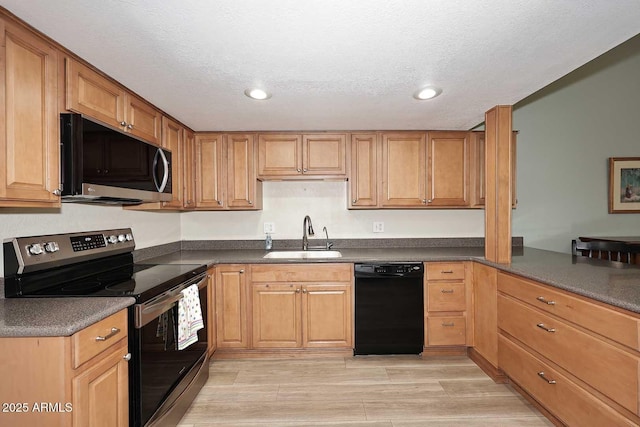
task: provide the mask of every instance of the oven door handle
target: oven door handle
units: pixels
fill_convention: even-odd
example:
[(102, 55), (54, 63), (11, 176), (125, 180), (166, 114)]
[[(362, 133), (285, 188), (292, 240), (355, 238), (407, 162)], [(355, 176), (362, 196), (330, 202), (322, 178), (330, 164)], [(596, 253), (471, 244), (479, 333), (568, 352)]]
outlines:
[(171, 309), (174, 305), (177, 302), (183, 298), (183, 294), (181, 293), (172, 295), (155, 302), (147, 306), (143, 304), (135, 306), (135, 328), (139, 329), (151, 321), (158, 318), (163, 313)]

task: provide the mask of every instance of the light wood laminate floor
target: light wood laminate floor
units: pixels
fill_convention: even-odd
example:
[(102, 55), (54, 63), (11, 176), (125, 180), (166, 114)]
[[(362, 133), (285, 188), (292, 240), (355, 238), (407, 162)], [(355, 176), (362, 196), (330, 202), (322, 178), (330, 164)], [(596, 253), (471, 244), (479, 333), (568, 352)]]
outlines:
[(376, 427), (468, 426), (473, 427), (485, 426), (526, 427), (553, 426), (543, 416), (508, 385), (496, 384), (466, 357), (421, 358), (417, 356), (359, 356), (346, 358), (312, 359), (213, 360), (210, 366), (210, 378), (182, 420), (178, 427), (309, 427), (313, 426)]

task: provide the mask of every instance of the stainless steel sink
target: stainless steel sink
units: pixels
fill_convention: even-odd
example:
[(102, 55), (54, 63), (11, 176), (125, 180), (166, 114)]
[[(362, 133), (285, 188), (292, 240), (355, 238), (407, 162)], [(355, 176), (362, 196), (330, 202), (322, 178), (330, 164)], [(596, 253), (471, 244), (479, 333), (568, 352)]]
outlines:
[(312, 259), (333, 258), (337, 258), (342, 257), (341, 252), (333, 250), (320, 250), (318, 251), (272, 251), (267, 254), (262, 258), (289, 259)]

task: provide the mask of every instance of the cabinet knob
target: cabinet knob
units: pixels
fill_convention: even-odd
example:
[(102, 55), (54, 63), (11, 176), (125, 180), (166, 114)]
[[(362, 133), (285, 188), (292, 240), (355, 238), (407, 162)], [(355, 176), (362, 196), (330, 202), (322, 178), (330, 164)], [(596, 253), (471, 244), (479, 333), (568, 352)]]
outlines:
[(357, 199), (352, 199), (352, 204), (353, 204), (357, 203)]
[(252, 205), (252, 201), (250, 200), (248, 200), (248, 204), (251, 205)]
[(428, 203), (432, 203), (432, 199), (428, 199), (427, 202)]
[(304, 173), (308, 172), (308, 169), (304, 168), (303, 170), (303, 174)]
[(56, 189), (52, 191), (52, 195), (53, 194), (56, 196), (61, 196), (62, 193), (60, 189)]
[(127, 353), (127, 354), (123, 356), (123, 359), (127, 361), (130, 361), (132, 356), (131, 353)]
[(222, 205), (222, 201), (220, 200), (216, 200), (217, 204), (221, 206)]
[(295, 170), (299, 173), (302, 171), (300, 170), (302, 169), (298, 168)]
[(426, 199), (422, 199), (422, 204), (426, 204), (427, 202), (427, 200)]
[(245, 270), (244, 269), (240, 269), (239, 272), (240, 274), (244, 274)]
[(125, 121), (121, 121), (120, 124), (120, 125), (124, 127), (125, 126), (127, 126), (127, 123)]
[(132, 124), (128, 124), (127, 127), (127, 129), (133, 129), (133, 125)]
[(300, 293), (301, 290), (298, 288), (294, 291), (297, 293)]
[(303, 288), (302, 291), (303, 294), (306, 294), (307, 293), (307, 289)]

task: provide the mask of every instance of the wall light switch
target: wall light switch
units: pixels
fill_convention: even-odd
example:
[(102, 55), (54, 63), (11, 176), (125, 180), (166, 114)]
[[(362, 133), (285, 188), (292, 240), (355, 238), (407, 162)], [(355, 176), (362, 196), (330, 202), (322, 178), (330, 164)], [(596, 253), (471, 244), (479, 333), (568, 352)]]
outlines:
[(265, 222), (264, 225), (264, 233), (267, 234), (267, 233), (271, 234), (275, 233), (275, 224), (271, 222)]
[(373, 222), (373, 232), (376, 233), (380, 233), (384, 232), (384, 222)]

